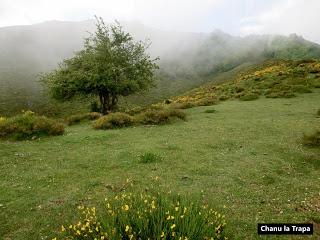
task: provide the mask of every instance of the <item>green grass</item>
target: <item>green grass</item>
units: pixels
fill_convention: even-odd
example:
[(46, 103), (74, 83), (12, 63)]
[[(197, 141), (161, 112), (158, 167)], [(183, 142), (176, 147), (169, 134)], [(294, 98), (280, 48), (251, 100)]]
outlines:
[(161, 161), (161, 157), (158, 155), (154, 153), (149, 152), (145, 152), (147, 153), (142, 153), (144, 154), (140, 155), (140, 163), (152, 163), (156, 162)]
[[(320, 185), (320, 149), (308, 147), (302, 144), (303, 133), (320, 125), (315, 113), (319, 107), (320, 95), (318, 91), (289, 99), (272, 99), (262, 97), (255, 101), (227, 101), (215, 106), (216, 114), (204, 114), (210, 107), (198, 107), (186, 110), (189, 121), (157, 126), (139, 126), (130, 128), (110, 130), (93, 130), (89, 123), (68, 127), (64, 136), (38, 139), (34, 141), (14, 142), (0, 141), (0, 239), (28, 240), (41, 239), (50, 239), (57, 234), (61, 225), (74, 220), (78, 205), (98, 205), (110, 192), (123, 190), (128, 178), (132, 179), (135, 188), (146, 189), (154, 184), (153, 178), (159, 177), (157, 184), (162, 188), (194, 196), (204, 190), (206, 199), (220, 212), (226, 215), (227, 224), (226, 233), (232, 239), (261, 239), (257, 234), (257, 222), (303, 222), (314, 221), (319, 223)], [(145, 164), (140, 164), (140, 156), (147, 152), (161, 154), (161, 161)], [(318, 234), (311, 239), (320, 239)]]
[(203, 112), (206, 113), (216, 113), (216, 110), (214, 109), (207, 109)]

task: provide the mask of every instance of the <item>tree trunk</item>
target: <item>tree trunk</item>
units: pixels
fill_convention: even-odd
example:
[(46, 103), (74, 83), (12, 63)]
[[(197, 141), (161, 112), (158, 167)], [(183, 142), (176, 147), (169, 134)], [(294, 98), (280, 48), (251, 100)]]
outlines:
[(117, 104), (118, 100), (117, 96), (115, 94), (103, 93), (99, 93), (100, 106), (100, 110), (103, 115), (105, 115), (114, 110)]
[(107, 98), (108, 100), (108, 94), (99, 93), (100, 106), (100, 110), (103, 115), (106, 115), (108, 112), (108, 103)]
[(110, 111), (114, 110), (117, 104), (118, 100), (117, 96), (114, 94), (112, 94), (112, 97), (110, 107), (111, 107)]

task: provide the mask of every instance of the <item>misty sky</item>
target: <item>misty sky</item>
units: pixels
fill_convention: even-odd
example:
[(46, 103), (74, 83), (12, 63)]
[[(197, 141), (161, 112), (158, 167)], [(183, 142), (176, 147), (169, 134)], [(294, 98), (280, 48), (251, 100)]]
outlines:
[(4, 26), (30, 24), (53, 20), (60, 20), (77, 21), (91, 19), (95, 15), (101, 16), (107, 21), (111, 21), (115, 19), (122, 21), (136, 21), (151, 27), (166, 30), (176, 30), (194, 32), (209, 32), (215, 29), (220, 29), (231, 34), (240, 35), (270, 33), (288, 34), (292, 33), (296, 33), (303, 36), (307, 39), (320, 43), (320, 31), (318, 27), (320, 20), (320, 0), (0, 0), (0, 26)]

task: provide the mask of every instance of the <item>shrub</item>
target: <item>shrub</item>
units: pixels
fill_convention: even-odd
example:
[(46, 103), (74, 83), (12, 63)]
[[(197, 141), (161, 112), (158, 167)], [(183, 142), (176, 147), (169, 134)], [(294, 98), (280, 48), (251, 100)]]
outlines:
[(62, 135), (64, 132), (64, 125), (56, 120), (50, 119), (44, 116), (36, 116), (32, 111), (28, 111), (24, 113), (11, 118), (4, 119), (3, 117), (0, 123), (0, 138), (10, 138), (16, 140), (21, 140), (33, 138), (35, 137), (46, 136)]
[(308, 135), (304, 134), (303, 139), (303, 141), (304, 145), (313, 146), (320, 146), (320, 131), (316, 131), (315, 133)]
[(145, 112), (149, 110), (160, 110), (164, 109), (164, 106), (162, 105), (149, 105), (151, 106), (143, 107), (135, 107), (130, 109), (124, 112), (132, 116)]
[(180, 119), (185, 120), (186, 118), (186, 114), (183, 112), (177, 109), (166, 109), (162, 110), (149, 110), (145, 112), (140, 114), (136, 117), (138, 122), (142, 123), (143, 124), (154, 124), (154, 125), (167, 123), (174, 119)]
[(102, 114), (98, 112), (91, 112), (87, 114), (88, 119), (91, 120), (95, 120), (100, 118), (101, 116), (102, 118)]
[(93, 127), (93, 128), (98, 129), (109, 129), (120, 128), (130, 126), (134, 124), (134, 122), (135, 122), (133, 117), (125, 113), (122, 113), (118, 112), (116, 113), (111, 113), (107, 115), (100, 118), (94, 122)]
[(291, 98), (296, 96), (293, 92), (289, 91), (271, 91), (267, 93), (264, 95), (268, 98)]
[(244, 92), (238, 92), (240, 93), (236, 93), (234, 96), (235, 98), (239, 98), (245, 96), (246, 93)]
[(229, 96), (225, 95), (221, 95), (219, 98), (220, 101), (224, 101), (229, 99)]
[(237, 94), (238, 93), (243, 92), (245, 89), (244, 88), (240, 86), (236, 86), (235, 90)]
[(172, 108), (179, 109), (186, 109), (191, 108), (196, 106), (195, 103), (191, 102), (183, 102), (179, 103), (176, 103), (172, 104)]
[(167, 112), (171, 118), (174, 117), (172, 118), (177, 118), (182, 120), (186, 120), (186, 113), (180, 110), (176, 109), (169, 109), (164, 111)]
[(217, 111), (214, 109), (208, 109), (203, 112), (205, 113), (215, 113)]
[(87, 120), (87, 114), (76, 114), (78, 115), (73, 115), (68, 117), (66, 120), (67, 125), (69, 125), (69, 126), (77, 124), (85, 120)]
[(255, 100), (259, 98), (259, 94), (253, 93), (248, 93), (244, 95), (239, 98), (240, 100), (244, 101), (248, 101)]
[(138, 106), (139, 107), (134, 107), (126, 110), (125, 113), (126, 113), (132, 116), (140, 113), (147, 110), (145, 109), (147, 108), (145, 108)]
[(218, 103), (218, 100), (214, 98), (205, 98), (207, 99), (203, 99), (197, 102), (196, 101), (196, 106), (209, 106), (214, 105)]
[(133, 193), (123, 192), (105, 200), (105, 207), (100, 209), (79, 206), (80, 213), (80, 219), (74, 224), (63, 226), (61, 230), (63, 239), (72, 239), (76, 240), (85, 239), (105, 239), (112, 240), (125, 239), (129, 240), (148, 239), (156, 240), (165, 239), (181, 239), (185, 240), (190, 239), (194, 240), (221, 239), (227, 239), (224, 232), (226, 226), (225, 217), (211, 208), (210, 206), (197, 199), (193, 202), (184, 197), (162, 192), (154, 193), (144, 193), (146, 192)]
[(310, 93), (312, 92), (311, 89), (306, 86), (302, 85), (294, 85), (292, 86), (292, 90), (293, 92), (302, 93)]
[(320, 82), (313, 82), (312, 85), (314, 88), (320, 88)]
[(69, 126), (77, 124), (86, 120), (95, 120), (101, 117), (102, 115), (101, 113), (95, 112), (89, 112), (91, 113), (81, 114), (73, 115), (67, 118), (66, 121)]
[(140, 163), (150, 163), (157, 162), (161, 160), (161, 157), (156, 154), (150, 152), (146, 152), (148, 153), (145, 153), (141, 155), (140, 156)]
[(318, 115), (320, 118), (320, 109), (318, 109), (317, 113), (317, 117)]
[(172, 102), (172, 100), (168, 99), (167, 99), (163, 102), (166, 104), (171, 104)]

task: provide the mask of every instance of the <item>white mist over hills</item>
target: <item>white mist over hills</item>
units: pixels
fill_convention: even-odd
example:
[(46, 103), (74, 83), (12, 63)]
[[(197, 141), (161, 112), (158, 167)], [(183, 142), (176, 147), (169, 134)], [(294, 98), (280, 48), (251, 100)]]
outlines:
[(0, 26), (7, 26), (33, 24), (50, 20), (73, 21), (81, 21), (92, 18), (95, 14), (102, 17), (108, 22), (112, 22), (115, 19), (122, 21), (137, 21), (156, 29), (191, 32), (211, 32), (215, 29), (220, 29), (233, 35), (266, 34), (282, 34), (287, 35), (291, 33), (296, 33), (303, 36), (307, 39), (320, 43), (320, 32), (317, 31), (320, 18), (318, 12), (320, 8), (320, 1), (316, 0), (270, 0), (266, 1), (260, 0), (160, 0), (70, 0), (66, 1), (60, 0), (2, 0), (0, 3)]
[[(158, 96), (167, 97), (185, 91), (208, 81), (217, 74), (225, 72), (244, 64), (250, 64), (272, 58), (298, 59), (313, 58), (320, 58), (320, 46), (294, 34), (289, 36), (273, 35), (252, 35), (244, 37), (234, 36), (218, 30), (208, 33), (195, 33), (191, 32), (167, 31), (149, 27), (137, 22), (122, 21), (123, 29), (128, 32), (137, 40), (150, 40), (151, 44), (148, 50), (153, 58), (160, 57), (160, 69), (157, 73), (158, 79), (157, 87), (150, 94), (148, 99), (159, 100)], [(63, 59), (71, 57), (77, 51), (82, 49), (85, 37), (95, 32), (95, 20), (90, 20), (76, 22), (72, 21), (49, 21), (33, 25), (15, 26), (0, 28), (0, 113), (3, 104), (3, 109), (18, 102), (33, 104), (34, 99), (40, 100), (41, 89), (37, 76), (40, 72), (46, 72), (56, 67)], [(20, 96), (21, 100), (13, 99), (7, 103), (10, 96)], [(14, 91), (14, 95), (7, 96)]]
[[(74, 52), (80, 50), (83, 46), (84, 38), (88, 36), (89, 32), (94, 33), (95, 29), (95, 24), (94, 20), (87, 20), (78, 22), (68, 21), (49, 21), (32, 25), (4, 27), (0, 28), (0, 65), (2, 69), (16, 67), (28, 67), (33, 66), (38, 69), (45, 70), (55, 67), (57, 63), (68, 57), (72, 56)], [(265, 39), (263, 44), (270, 44), (276, 36), (267, 35), (261, 36), (257, 35), (253, 35), (246, 37), (235, 37), (220, 30), (216, 30), (210, 33), (197, 33), (159, 30), (149, 27), (137, 22), (122, 22), (124, 29), (130, 33), (137, 40), (151, 40), (151, 45), (149, 51), (152, 56), (157, 58), (159, 55), (162, 62), (168, 59), (177, 59), (184, 56), (189, 55), (203, 47), (210, 45), (210, 51), (223, 46), (232, 45), (231, 49), (224, 49), (228, 51), (240, 49), (248, 46), (259, 40)], [(214, 45), (212, 43), (213, 39), (216, 41)]]

